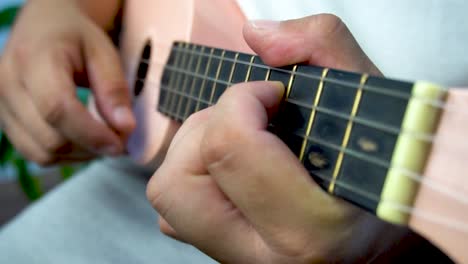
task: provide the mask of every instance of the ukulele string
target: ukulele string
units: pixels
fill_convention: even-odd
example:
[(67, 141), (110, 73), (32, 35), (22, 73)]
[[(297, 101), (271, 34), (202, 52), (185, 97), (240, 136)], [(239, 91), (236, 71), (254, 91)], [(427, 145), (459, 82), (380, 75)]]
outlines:
[[(173, 47), (173, 50), (178, 51), (183, 54), (196, 55), (200, 57), (206, 57), (222, 61), (226, 61), (231, 62), (237, 64), (243, 64), (247, 66), (253, 66), (267, 70), (273, 70), (291, 75), (300, 76), (314, 80), (327, 82), (332, 84), (336, 84), (340, 85), (357, 90), (357, 89), (361, 89), (365, 91), (373, 92), (379, 94), (386, 95), (395, 98), (405, 99), (408, 101), (411, 99), (415, 99), (423, 101), (425, 103), (435, 107), (442, 108), (444, 107), (445, 102), (439, 99), (437, 100), (414, 96), (411, 94), (395, 91), (387, 88), (379, 87), (374, 86), (367, 84), (363, 87), (360, 87), (354, 83), (348, 81), (344, 81), (336, 79), (328, 78), (327, 77), (323, 78), (320, 76), (306, 73), (298, 72), (294, 72), (290, 70), (279, 68), (273, 68), (266, 65), (248, 61), (244, 61), (232, 58), (225, 57), (217, 55), (204, 53), (197, 51), (183, 48), (179, 47)], [(149, 63), (148, 59), (139, 61), (147, 64)], [(448, 89), (443, 87), (439, 88), (444, 91), (448, 91)], [(255, 55), (249, 55), (252, 56), (257, 56)]]
[[(355, 193), (360, 193), (372, 200), (376, 202), (384, 202), (398, 211), (405, 213), (412, 213), (428, 221), (444, 225), (450, 228), (453, 228), (465, 233), (468, 233), (468, 225), (464, 223), (433, 214), (429, 212), (425, 212), (419, 209), (410, 207), (391, 201), (381, 201), (381, 199), (366, 191), (360, 190), (355, 187), (346, 184), (338, 180), (335, 184)], [(466, 205), (468, 198), (463, 193), (458, 194), (449, 188), (444, 188), (438, 184), (436, 180), (430, 180), (415, 172), (405, 169), (399, 169), (403, 174), (405, 176), (438, 192), (451, 196), (457, 196), (456, 200), (460, 201)], [(468, 111), (462, 111), (452, 104), (441, 100), (430, 100), (423, 98), (413, 97), (389, 90), (389, 93), (383, 93), (388, 95), (408, 100), (411, 99), (409, 98), (423, 101), (431, 106), (456, 113), (460, 113), (468, 116)], [(172, 45), (168, 45), (163, 42), (152, 40), (152, 45), (171, 50)], [(342, 85), (346, 87), (355, 88), (354, 85), (341, 81), (330, 80), (326, 77), (325, 81)], [(151, 61), (151, 64), (155, 64), (163, 67), (167, 66), (165, 61), (155, 59)], [(434, 134), (424, 135), (421, 137), (432, 142), (435, 142)], [(295, 74), (309, 78), (318, 80), (321, 79), (311, 75), (296, 72)], [(142, 80), (140, 81), (158, 86), (160, 85), (160, 81)], [(142, 62), (146, 62), (148, 64), (149, 61), (145, 60), (136, 60), (133, 64), (133, 69), (136, 69), (136, 66)], [(330, 181), (331, 180), (327, 177), (314, 172), (314, 175), (326, 181)], [(254, 63), (248, 65), (256, 66), (261, 68), (270, 69), (268, 66)], [(370, 87), (370, 90), (377, 92), (381, 91), (381, 88), (375, 87)], [(281, 71), (291, 74), (290, 71), (279, 69)], [(444, 143), (440, 138), (436, 138), (439, 143)], [(200, 55), (205, 56), (205, 54)]]
[[(292, 99), (289, 99), (289, 102), (302, 107), (310, 109), (314, 109), (319, 112), (321, 111), (347, 120), (353, 120), (353, 122), (360, 123), (366, 126), (381, 130), (394, 135), (407, 134), (417, 140), (435, 143), (435, 141), (439, 141), (440, 139), (434, 140), (435, 133), (426, 133), (406, 131), (402, 131), (398, 128), (392, 127), (369, 120), (354, 116), (350, 116), (345, 114), (340, 114), (333, 111), (328, 111), (325, 109), (319, 109), (322, 107), (308, 105), (297, 102), (291, 102)], [(382, 92), (382, 89), (388, 91), (383, 94), (408, 100), (410, 99), (417, 100), (435, 108), (440, 108), (446, 112), (450, 112), (463, 115), (461, 117), (464, 121), (468, 121), (468, 111), (461, 111), (458, 107), (454, 107), (453, 103), (449, 103), (438, 100), (431, 100), (426, 98), (422, 98), (417, 96), (403, 95), (397, 92), (400, 95), (395, 95), (395, 92), (390, 93), (388, 89), (367, 86), (363, 89), (371, 89), (372, 92)], [(191, 72), (166, 65), (165, 62), (156, 61), (155, 64), (166, 67), (171, 67), (173, 71), (177, 71), (200, 78), (208, 79), (214, 82), (221, 83), (228, 85), (232, 85), (232, 83), (225, 82)], [(234, 63), (243, 63), (247, 65), (261, 67), (265, 69), (272, 69), (269, 67), (264, 65), (253, 63), (248, 63), (232, 59), (224, 58), (224, 60), (230, 60)], [(328, 80), (329, 82), (338, 84), (355, 89), (359, 89), (356, 86), (344, 81), (334, 80)], [(213, 58), (223, 59), (223, 57), (205, 54), (200, 52), (182, 50), (182, 52), (189, 53), (194, 53), (203, 56), (209, 56)], [(320, 77), (297, 72), (293, 74), (300, 75), (313, 79), (320, 80)], [(293, 72), (282, 69), (274, 69), (290, 74)], [(140, 63), (148, 64), (149, 60), (141, 60)], [(449, 143), (453, 144), (453, 140)], [(456, 147), (460, 147), (458, 143)], [(176, 47), (175, 49), (181, 49)]]
[[(347, 121), (351, 120), (355, 123), (378, 130), (382, 131), (395, 136), (405, 135), (420, 141), (447, 146), (450, 148), (457, 148), (464, 147), (468, 150), (468, 143), (460, 143), (454, 144), (452, 140), (448, 140), (442, 137), (435, 137), (436, 133), (425, 133), (403, 130), (370, 120), (365, 118), (361, 118), (342, 113), (322, 107), (302, 104), (290, 98), (286, 98), (285, 101), (291, 104), (300, 106), (310, 110), (314, 110), (318, 112), (323, 112), (331, 116), (343, 119)], [(194, 73), (174, 68), (173, 71), (201, 78), (206, 78), (218, 84), (231, 85), (233, 83), (226, 82)], [(191, 99), (197, 101), (211, 105), (212, 103), (200, 98), (192, 96), (193, 95), (184, 94), (176, 90), (171, 90), (172, 93), (180, 93), (180, 95)], [(147, 79), (148, 80), (140, 79), (134, 80), (141, 82), (144, 84), (150, 82), (151, 84), (159, 86), (158, 82)], [(378, 165), (386, 162), (377, 161)], [(468, 123), (468, 116), (466, 116), (466, 120)], [(303, 135), (297, 135), (303, 137)]]
[[(411, 180), (427, 187), (439, 193), (464, 204), (468, 204), (468, 196), (449, 188), (445, 188), (439, 181), (423, 177), (422, 175), (414, 171), (404, 168), (392, 165), (387, 162), (368, 157), (366, 154), (359, 153), (359, 151), (355, 151), (324, 140), (320, 140), (309, 136), (307, 140), (317, 142), (322, 145), (329, 147), (353, 157), (382, 167), (388, 170), (391, 169), (399, 172), (403, 176)], [(174, 93), (198, 101), (205, 103), (210, 106), (214, 104), (199, 98), (185, 94), (176, 90), (170, 90)], [(156, 82), (147, 79), (145, 84), (160, 85)], [(304, 139), (307, 136), (297, 133), (294, 134)], [(433, 137), (430, 142), (437, 142)], [(183, 120), (186, 118), (180, 117), (176, 117)], [(165, 86), (160, 88), (168, 90)], [(145, 80), (139, 79), (137, 80), (144, 82)], [(468, 148), (468, 145), (464, 145)]]
[[(360, 87), (350, 82), (327, 78), (328, 77), (322, 78), (323, 77), (300, 72), (293, 72), (289, 70), (278, 68), (274, 68), (274, 70), (285, 73), (303, 77), (318, 81), (324, 81), (329, 83), (341, 85), (349, 88), (366, 90), (372, 92), (389, 96), (395, 98), (405, 99), (408, 101), (411, 99), (418, 100), (430, 106), (444, 110), (448, 110), (452, 109), (455, 113), (462, 112), (468, 116), (468, 111), (461, 111), (455, 107), (451, 107), (453, 103), (448, 103), (441, 99), (429, 99), (418, 96), (391, 90), (391, 89), (367, 85)], [(249, 66), (253, 66), (269, 70), (273, 69), (272, 67), (265, 65), (252, 62), (248, 62), (231, 58), (228, 58), (212, 54), (203, 53), (198, 51), (176, 46), (170, 45), (164, 42), (152, 40), (152, 44), (161, 48), (169, 50), (174, 50), (187, 54), (196, 55), (203, 57), (213, 58), (238, 64), (243, 64)], [(167, 66), (166, 61), (158, 60), (150, 61), (146, 59), (140, 59), (133, 62), (133, 66), (143, 63), (147, 65), (151, 63), (161, 66)], [(444, 87), (440, 87), (441, 90), (447, 91), (450, 90)], [(256, 56), (258, 55), (248, 54), (250, 56)], [(210, 49), (212, 48), (207, 46), (206, 48)]]
[[(318, 81), (323, 81), (328, 83), (340, 85), (352, 89), (362, 89), (363, 91), (367, 91), (407, 101), (413, 100), (418, 101), (428, 106), (457, 114), (462, 114), (464, 118), (468, 121), (468, 110), (462, 110), (451, 102), (446, 102), (441, 99), (431, 99), (395, 91), (389, 89), (367, 85), (360, 87), (350, 82), (333, 79), (327, 77), (323, 78), (305, 73), (291, 71), (279, 68), (273, 68), (276, 71), (303, 77)], [(267, 70), (271, 70), (272, 68), (268, 66), (260, 64), (241, 61), (229, 58), (192, 51), (182, 51), (184, 52), (214, 58), (221, 60), (228, 61), (238, 64), (244, 64), (248, 66), (253, 66)], [(166, 62), (160, 61), (154, 61), (150, 63), (161, 66), (172, 68), (173, 71), (177, 71), (198, 77), (207, 79), (211, 81), (232, 85), (232, 83), (224, 82), (208, 76), (201, 75), (176, 67), (167, 65)], [(425, 134), (419, 133), (419, 135), (427, 138), (432, 136), (435, 134)], [(147, 60), (140, 60), (140, 63), (147, 65), (151, 62)], [(448, 88), (440, 87), (441, 90), (447, 92)], [(304, 104), (304, 106), (310, 108), (310, 106)], [(177, 50), (181, 48), (173, 48)], [(358, 117), (354, 117), (355, 120)]]
[[(361, 190), (351, 185), (344, 183), (338, 180), (335, 184), (340, 187), (349, 191), (352, 193), (357, 194), (368, 199), (373, 202), (387, 206), (399, 212), (410, 215), (415, 215), (426, 220), (427, 221), (442, 225), (456, 230), (468, 234), (468, 223), (442, 216), (436, 213), (433, 213), (429, 210), (424, 210), (402, 204), (397, 201), (386, 199), (382, 199), (374, 194), (366, 191)], [(330, 179), (325, 176), (318, 173), (314, 173), (314, 177), (315, 176), (325, 181), (330, 181)]]

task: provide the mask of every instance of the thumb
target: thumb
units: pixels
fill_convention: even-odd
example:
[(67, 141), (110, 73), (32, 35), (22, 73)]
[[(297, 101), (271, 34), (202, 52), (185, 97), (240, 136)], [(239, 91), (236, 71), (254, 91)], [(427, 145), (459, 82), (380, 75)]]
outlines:
[(280, 22), (263, 20), (257, 21), (252, 21), (244, 26), (244, 37), (247, 42), (254, 51), (261, 56), (266, 63), (272, 66), (281, 66), (299, 63), (305, 63), (351, 71), (366, 72), (375, 75), (382, 75), (373, 63), (372, 63), (356, 41), (347, 27), (338, 17), (328, 14), (320, 14), (298, 19)]
[(111, 127), (125, 137), (135, 128), (136, 122), (131, 109), (131, 102), (130, 95), (121, 65), (118, 52), (110, 40), (100, 29), (96, 28), (95, 32), (86, 32), (84, 42), (84, 54), (86, 61), (87, 70), (89, 79), (96, 101), (97, 108), (104, 119)]

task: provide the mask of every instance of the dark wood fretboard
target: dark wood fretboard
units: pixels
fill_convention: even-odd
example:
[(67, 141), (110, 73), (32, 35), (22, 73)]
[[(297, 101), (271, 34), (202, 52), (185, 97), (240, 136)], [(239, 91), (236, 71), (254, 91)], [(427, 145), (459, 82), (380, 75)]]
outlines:
[(345, 199), (367, 210), (375, 213), (380, 197), (402, 122), (413, 88), (413, 83), (392, 80), (355, 73), (306, 65), (297, 65), (280, 68), (267, 67), (258, 56), (181, 42), (176, 42), (173, 47), (161, 80), (158, 110), (172, 118), (182, 122), (193, 113), (215, 104), (226, 89), (235, 83), (260, 80), (273, 80), (283, 82), (287, 90), (281, 109), (270, 125), (270, 130), (282, 139), (297, 156), (318, 184), (325, 190), (332, 194)]

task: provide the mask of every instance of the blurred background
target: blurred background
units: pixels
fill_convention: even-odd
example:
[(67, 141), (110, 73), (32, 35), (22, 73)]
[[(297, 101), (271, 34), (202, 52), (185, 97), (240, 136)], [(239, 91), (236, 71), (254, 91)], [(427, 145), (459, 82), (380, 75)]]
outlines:
[[(71, 177), (76, 170), (85, 165), (65, 166), (46, 168), (42, 168), (25, 160), (16, 152), (7, 139), (0, 131), (0, 227), (19, 213), (29, 204), (33, 202), (62, 182)], [(15, 17), (18, 13), (24, 1), (25, 0), (0, 0), (0, 52), (2, 52), (8, 39)], [(79, 89), (78, 95), (83, 102), (86, 103), (87, 93), (85, 90)]]

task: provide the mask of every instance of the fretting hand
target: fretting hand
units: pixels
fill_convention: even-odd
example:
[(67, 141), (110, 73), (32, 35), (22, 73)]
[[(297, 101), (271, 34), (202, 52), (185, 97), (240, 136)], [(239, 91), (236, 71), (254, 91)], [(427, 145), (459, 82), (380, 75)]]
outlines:
[[(209, 255), (223, 263), (299, 263), (364, 261), (377, 255), (407, 231), (383, 223), (367, 213), (333, 197), (321, 190), (295, 156), (282, 141), (266, 130), (269, 117), (275, 114), (285, 89), (280, 83), (262, 82), (236, 84), (227, 90), (216, 105), (193, 115), (185, 122), (173, 140), (165, 160), (148, 185), (147, 192), (148, 198), (160, 214), (160, 228), (164, 233), (194, 245)], [(280, 66), (304, 62), (329, 67), (379, 74), (378, 70), (363, 52), (343, 23), (334, 16), (321, 15), (279, 23), (262, 21), (247, 25), (244, 32), (246, 41), (262, 58), (268, 65)]]

